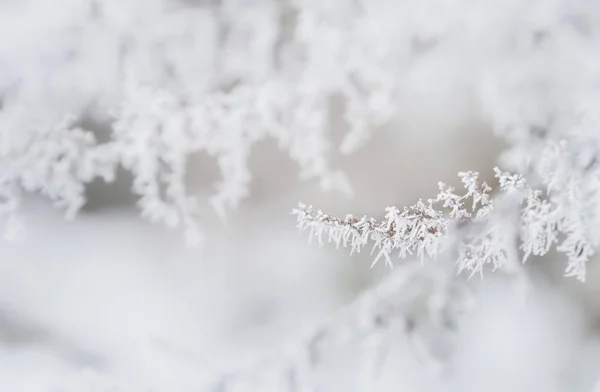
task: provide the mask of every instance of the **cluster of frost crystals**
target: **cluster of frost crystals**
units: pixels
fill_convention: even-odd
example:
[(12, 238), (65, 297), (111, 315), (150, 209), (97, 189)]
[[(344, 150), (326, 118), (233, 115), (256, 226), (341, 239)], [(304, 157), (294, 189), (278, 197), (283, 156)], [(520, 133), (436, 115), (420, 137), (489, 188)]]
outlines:
[[(457, 194), (454, 188), (443, 183), (439, 183), (440, 191), (436, 199), (430, 199), (427, 204), (420, 201), (415, 205), (401, 210), (395, 207), (387, 207), (385, 219), (381, 221), (365, 217), (358, 219), (350, 215), (343, 220), (313, 209), (302, 204), (294, 212), (298, 217), (298, 226), (301, 231), (309, 229), (311, 237), (317, 237), (321, 244), (324, 236), (337, 245), (348, 246), (356, 253), (368, 244), (378, 251), (374, 264), (383, 256), (391, 267), (391, 254), (396, 251), (401, 259), (410, 255), (434, 257), (447, 245), (452, 246), (458, 251), (457, 263), (459, 272), (466, 270), (471, 274), (482, 273), (485, 266), (489, 265), (494, 269), (505, 268), (513, 271), (518, 260), (525, 261), (532, 255), (543, 256), (553, 248), (565, 254), (568, 260), (566, 275), (585, 281), (586, 264), (597, 248), (597, 239), (589, 232), (597, 217), (598, 185), (584, 186), (579, 175), (568, 175), (555, 166), (546, 182), (552, 185), (545, 192), (531, 188), (522, 175), (508, 173), (494, 168), (502, 192), (493, 199), (490, 194), (492, 189), (485, 183), (477, 182), (478, 174), (474, 172), (459, 173), (466, 190), (465, 194)], [(558, 165), (562, 165), (561, 157), (566, 147), (547, 148), (545, 161)], [(444, 241), (452, 233), (452, 241)], [(469, 199), (472, 204), (470, 208), (465, 204)]]
[(502, 165), (510, 170), (524, 174), (531, 186), (542, 192), (526, 193), (521, 216), (521, 245), (525, 259), (531, 255), (544, 255), (554, 246), (568, 258), (567, 275), (585, 280), (586, 265), (600, 244), (597, 227), (600, 223), (599, 163), (600, 157), (600, 95), (597, 90), (600, 83), (600, 60), (595, 54), (600, 43), (600, 26), (597, 22), (600, 10), (596, 3), (576, 2), (557, 2), (532, 16), (532, 22), (528, 27), (514, 33), (512, 45), (507, 45), (495, 64), (490, 64), (480, 82), (480, 95), (487, 118), (494, 128), (495, 132), (511, 144), (502, 158)]
[(458, 272), (468, 271), (470, 275), (482, 274), (485, 267), (489, 265), (494, 270), (499, 269), (514, 270), (513, 266), (519, 257), (516, 255), (518, 230), (518, 220), (514, 219), (514, 214), (517, 210), (514, 206), (506, 205), (503, 200), (495, 200), (494, 208), (490, 208), (484, 219), (474, 220), (458, 234), (462, 241), (457, 245), (458, 251), (458, 257), (457, 262)]
[[(218, 1), (184, 0), (62, 0), (53, 4), (39, 0), (3, 2), (0, 6), (0, 23), (9, 39), (0, 40), (0, 143), (13, 152), (2, 168), (3, 178), (13, 178), (2, 189), (2, 200), (12, 207), (20, 203), (23, 191), (40, 191), (73, 214), (81, 205), (86, 182), (122, 165), (137, 178), (132, 190), (140, 196), (140, 206), (145, 216), (175, 226), (183, 226), (197, 238), (196, 202), (187, 193), (184, 173), (190, 154), (205, 152), (217, 160), (223, 176), (211, 202), (221, 216), (237, 206), (248, 193), (251, 176), (246, 164), (254, 143), (264, 138), (274, 138), (298, 165), (302, 178), (318, 180), (323, 188), (351, 192), (347, 179), (329, 164), (336, 147), (343, 153), (352, 153), (370, 138), (370, 132), (402, 112), (398, 98), (427, 53), (463, 50), (467, 73), (473, 67), (473, 84), (480, 89), (484, 109), (498, 132), (513, 143), (509, 169), (525, 173), (543, 139), (564, 139), (576, 128), (593, 139), (598, 122), (598, 61), (593, 55), (598, 36), (592, 17), (598, 8), (584, 2), (553, 2), (483, 1), (475, 6), (467, 0), (424, 0), (419, 2), (386, 0), (287, 0), (222, 0)], [(65, 177), (70, 195), (52, 189), (42, 177), (33, 180), (42, 186), (28, 187), (17, 179), (23, 146), (64, 137), (65, 120), (72, 129), (96, 136), (77, 145), (91, 152), (105, 163), (91, 165), (91, 175)], [(338, 147), (334, 145), (330, 133), (336, 107), (341, 107), (346, 131)], [(106, 127), (107, 134), (80, 128), (89, 117)], [(34, 175), (46, 176), (61, 155), (53, 154)]]
[(532, 255), (543, 256), (553, 248), (566, 255), (567, 261), (566, 275), (575, 277), (584, 282), (586, 274), (586, 266), (600, 244), (600, 238), (595, 229), (600, 223), (600, 171), (596, 162), (600, 156), (599, 141), (596, 136), (582, 134), (581, 129), (575, 129), (566, 137), (556, 141), (551, 138), (538, 142), (538, 149), (531, 155), (526, 170), (534, 183), (546, 190), (534, 190), (525, 181), (522, 175), (500, 176), (502, 190), (509, 189), (516, 192), (520, 201), (520, 248), (523, 253), (523, 261)]
[[(299, 166), (301, 178), (318, 180), (324, 189), (352, 192), (346, 177), (330, 166), (329, 157), (337, 146), (344, 153), (352, 153), (368, 139), (370, 130), (390, 120), (394, 114), (398, 80), (416, 38), (442, 34), (444, 23), (426, 19), (409, 27), (397, 22), (397, 16), (416, 11), (404, 2), (338, 0), (334, 2), (261, 0), (252, 2), (240, 0), (204, 1), (164, 0), (134, 1), (63, 0), (51, 6), (42, 1), (7, 2), (0, 5), (0, 24), (11, 39), (0, 41), (0, 144), (2, 148), (1, 190), (4, 218), (16, 211), (24, 192), (40, 192), (72, 215), (85, 203), (84, 192), (87, 183), (98, 176), (110, 180), (119, 166), (125, 168), (136, 177), (131, 191), (140, 197), (139, 205), (145, 217), (174, 226), (183, 226), (192, 238), (198, 238), (197, 202), (185, 189), (190, 154), (206, 153), (217, 161), (223, 175), (211, 203), (221, 216), (237, 206), (248, 193), (252, 176), (246, 165), (254, 143), (265, 138), (274, 138)], [(330, 134), (333, 100), (342, 103), (347, 132), (339, 146), (333, 145)], [(104, 129), (84, 129), (88, 118)]]
[(593, 140), (589, 140), (585, 147), (574, 139), (557, 143), (549, 142), (547, 146), (541, 150), (536, 164), (531, 168), (540, 178), (540, 182), (546, 186), (546, 192), (528, 190), (523, 204), (521, 223), (522, 248), (525, 259), (530, 255), (545, 255), (553, 246), (567, 256), (568, 264), (566, 272), (567, 276), (573, 276), (582, 281), (585, 280), (587, 262), (595, 252), (600, 240), (594, 228), (600, 223), (600, 195), (598, 177), (600, 173), (595, 163), (595, 152), (588, 156), (583, 164), (579, 162), (582, 158), (582, 151), (589, 148), (594, 149)]
[[(42, 192), (72, 215), (83, 205), (85, 185), (95, 177), (109, 178), (122, 166), (136, 177), (131, 191), (140, 197), (139, 205), (145, 217), (174, 226), (183, 226), (193, 240), (199, 238), (196, 201), (185, 190), (188, 156), (201, 151), (216, 159), (223, 175), (210, 202), (221, 216), (237, 206), (248, 193), (252, 177), (246, 166), (254, 142), (273, 137), (298, 165), (301, 178), (318, 180), (323, 189), (352, 193), (346, 176), (331, 167), (329, 158), (339, 146), (340, 153), (352, 153), (370, 138), (370, 131), (389, 121), (397, 112), (397, 95), (413, 58), (444, 36), (460, 18), (459, 7), (448, 2), (428, 0), (425, 5), (437, 11), (431, 14), (412, 2), (381, 0), (356, 1), (272, 0), (245, 1), (135, 0), (62, 0), (51, 5), (41, 0), (9, 1), (0, 5), (0, 24), (11, 39), (0, 40), (0, 142), (3, 146), (2, 190), (3, 211), (15, 211), (24, 191)], [(94, 156), (84, 176), (52, 169), (70, 163), (49, 144), (47, 157), (38, 160), (36, 171), (27, 166), (27, 184), (20, 179), (29, 146), (43, 146), (50, 140), (74, 141), (82, 155)], [(338, 147), (332, 144), (331, 121), (340, 102), (346, 131)], [(83, 129), (89, 118), (106, 130)]]
[(373, 251), (378, 250), (374, 264), (383, 256), (387, 264), (392, 266), (391, 253), (397, 249), (400, 257), (406, 257), (415, 253), (419, 256), (435, 256), (439, 248), (438, 239), (444, 236), (447, 229), (447, 221), (441, 213), (433, 208), (431, 203), (426, 204), (420, 201), (413, 206), (400, 210), (394, 207), (387, 208), (384, 221), (379, 222), (373, 218), (363, 217), (359, 219), (350, 214), (343, 220), (324, 213), (319, 210), (315, 212), (312, 207), (300, 203), (299, 208), (293, 211), (298, 217), (298, 227), (303, 231), (310, 228), (310, 237), (316, 236), (322, 245), (323, 235), (327, 236), (328, 241), (333, 242), (337, 245), (349, 246), (352, 252), (359, 252), (365, 245), (373, 243)]
[[(459, 173), (466, 191), (462, 194), (457, 194), (454, 188), (440, 182), (438, 196), (425, 202), (419, 200), (415, 205), (401, 209), (394, 207), (387, 207), (385, 218), (381, 221), (365, 216), (359, 219), (350, 214), (343, 220), (313, 209), (301, 203), (298, 209), (293, 211), (297, 216), (299, 229), (303, 231), (309, 229), (311, 238), (316, 236), (321, 244), (325, 234), (328, 241), (345, 247), (349, 246), (352, 252), (359, 252), (366, 244), (372, 244), (373, 251), (378, 250), (373, 265), (383, 256), (387, 265), (392, 266), (392, 253), (397, 252), (399, 259), (414, 255), (421, 258), (438, 256), (451, 225), (471, 220), (482, 220), (492, 208), (492, 200), (489, 194), (491, 188), (485, 183), (479, 183), (477, 172)], [(466, 205), (470, 198), (472, 206)]]
[(106, 181), (112, 181), (117, 160), (114, 151), (96, 143), (95, 136), (90, 132), (75, 126), (73, 118), (67, 118), (52, 127), (34, 127), (27, 129), (18, 128), (19, 118), (28, 114), (21, 108), (15, 108), (11, 111), (3, 110), (4, 116), (0, 116), (0, 127), (3, 133), (0, 139), (0, 165), (2, 173), (0, 185), (0, 214), (9, 218), (9, 233), (11, 229), (10, 222), (14, 222), (19, 211), (22, 192), (38, 192), (54, 201), (57, 206), (65, 209), (67, 217), (72, 218), (85, 201), (83, 196), (84, 184), (99, 176)]

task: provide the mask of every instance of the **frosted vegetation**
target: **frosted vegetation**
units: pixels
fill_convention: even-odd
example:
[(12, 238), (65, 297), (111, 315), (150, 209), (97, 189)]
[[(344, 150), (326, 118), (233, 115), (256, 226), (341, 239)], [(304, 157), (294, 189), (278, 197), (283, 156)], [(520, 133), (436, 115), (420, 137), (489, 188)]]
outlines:
[[(464, 370), (475, 353), (465, 353), (464, 331), (475, 328), (470, 315), (485, 311), (472, 304), (475, 276), (487, 279), (493, 270), (506, 275), (525, 301), (535, 290), (531, 260), (560, 260), (566, 278), (586, 285), (600, 240), (600, 186), (600, 5), (591, 0), (488, 0), (476, 2), (464, 0), (103, 0), (8, 0), (0, 3), (0, 213), (8, 241), (26, 239), (30, 228), (26, 218), (28, 201), (41, 195), (71, 220), (85, 207), (91, 183), (116, 181), (121, 171), (131, 176), (130, 190), (143, 217), (181, 232), (190, 246), (211, 241), (211, 227), (202, 220), (204, 205), (210, 205), (221, 218), (229, 217), (251, 194), (253, 175), (249, 165), (251, 154), (262, 142), (271, 141), (295, 164), (299, 177), (340, 199), (363, 192), (339, 166), (340, 157), (354, 157), (385, 134), (396, 144), (398, 161), (406, 151), (394, 127), (416, 107), (442, 107), (435, 80), (426, 80), (432, 62), (457, 71), (453, 77), (469, 97), (480, 127), (448, 148), (474, 154), (485, 148), (468, 142), (485, 132), (504, 148), (494, 166), (461, 168), (461, 189), (439, 182), (439, 193), (406, 205), (389, 206), (382, 217), (339, 217), (304, 204), (293, 210), (300, 228), (319, 241), (350, 248), (350, 254), (372, 249), (372, 261), (390, 266), (389, 277), (344, 310), (310, 329), (302, 338), (243, 369), (216, 371), (192, 384), (191, 390), (217, 392), (273, 390), (284, 391), (320, 391), (318, 374), (328, 351), (351, 343), (360, 345), (362, 391), (373, 391), (391, 345), (387, 338), (404, 339), (405, 355), (431, 371), (433, 381), (455, 371), (455, 381), (416, 387), (422, 390), (478, 390), (477, 384), (463, 385)], [(217, 164), (221, 175), (208, 197), (198, 196), (192, 160), (202, 155)], [(520, 315), (538, 327), (514, 333), (541, 344), (555, 339), (554, 331), (537, 335), (552, 318), (533, 309)], [(111, 379), (92, 372), (71, 381), (75, 390), (112, 390)], [(394, 172), (412, 172), (410, 162), (396, 165), (393, 153), (387, 167), (364, 167), (384, 185), (394, 181)], [(433, 148), (450, 129), (450, 115), (440, 112), (435, 135), (424, 134), (425, 144)], [(545, 391), (563, 390), (560, 383), (548, 380), (531, 388)], [(591, 387), (591, 370), (567, 388)], [(415, 107), (404, 92), (426, 85)], [(566, 343), (552, 352), (561, 359), (570, 356)], [(493, 171), (496, 179), (485, 182), (480, 174)], [(143, 390), (123, 383), (121, 390)], [(548, 361), (540, 369), (555, 369)], [(573, 319), (588, 317), (566, 313)], [(415, 181), (426, 175), (417, 171)]]

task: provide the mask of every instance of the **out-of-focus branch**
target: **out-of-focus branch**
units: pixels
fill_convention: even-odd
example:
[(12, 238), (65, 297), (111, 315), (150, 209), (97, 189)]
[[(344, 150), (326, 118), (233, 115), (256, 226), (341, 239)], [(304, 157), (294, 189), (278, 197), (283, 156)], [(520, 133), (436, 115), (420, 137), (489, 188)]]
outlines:
[[(256, 390), (266, 378), (280, 378), (282, 385), (282, 391), (318, 391), (317, 387), (312, 382), (324, 359), (342, 345), (358, 343), (364, 351), (360, 355), (373, 363), (367, 368), (375, 366), (384, 349), (381, 338), (392, 332), (404, 333), (420, 348), (424, 347), (429, 348), (427, 337), (422, 334), (421, 327), (425, 324), (439, 333), (451, 331), (458, 316), (468, 304), (468, 297), (464, 284), (446, 269), (436, 267), (424, 268), (416, 263), (402, 267), (376, 287), (366, 292), (347, 308), (334, 316), (309, 330), (304, 336), (290, 345), (283, 351), (277, 352), (243, 372), (223, 375), (214, 383), (210, 392), (216, 392)], [(439, 364), (438, 358), (426, 352), (428, 364), (436, 369)]]

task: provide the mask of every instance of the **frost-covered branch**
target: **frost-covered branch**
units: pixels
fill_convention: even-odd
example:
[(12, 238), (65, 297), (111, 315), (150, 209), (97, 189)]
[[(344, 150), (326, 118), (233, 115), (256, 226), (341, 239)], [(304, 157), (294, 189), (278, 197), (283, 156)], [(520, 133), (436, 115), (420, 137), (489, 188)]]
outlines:
[(391, 254), (397, 251), (399, 259), (414, 255), (421, 258), (428, 257), (435, 257), (440, 251), (451, 226), (455, 224), (462, 224), (471, 220), (478, 221), (484, 219), (494, 207), (489, 193), (491, 189), (485, 182), (480, 184), (476, 172), (459, 173), (466, 191), (459, 195), (454, 188), (443, 183), (439, 183), (439, 193), (435, 199), (429, 199), (425, 202), (419, 200), (415, 205), (401, 209), (394, 207), (387, 207), (385, 218), (381, 221), (365, 217), (359, 219), (349, 214), (344, 220), (316, 211), (311, 207), (300, 204), (300, 208), (292, 212), (298, 216), (298, 226), (301, 231), (309, 229), (311, 237), (317, 237), (321, 244), (323, 240), (323, 235), (327, 235), (327, 240), (338, 245), (349, 246), (352, 252), (358, 252), (367, 244), (372, 245), (378, 252), (373, 264), (383, 257), (388, 265), (392, 266)]
[[(110, 182), (120, 166), (134, 175), (132, 190), (145, 217), (175, 227), (183, 227), (192, 241), (200, 238), (197, 199), (187, 191), (190, 155), (205, 153), (217, 161), (222, 177), (210, 202), (221, 217), (233, 209), (248, 195), (252, 175), (248, 168), (249, 153), (257, 142), (271, 137), (298, 165), (301, 178), (317, 180), (324, 190), (352, 191), (344, 175), (329, 165), (333, 147), (329, 133), (330, 100), (341, 99), (346, 107), (342, 114), (350, 126), (339, 147), (343, 153), (353, 152), (367, 140), (371, 129), (386, 122), (393, 115), (397, 64), (405, 54), (388, 50), (397, 44), (399, 23), (388, 12), (401, 10), (392, 4), (381, 4), (384, 8), (343, 0), (327, 6), (311, 1), (262, 0), (250, 3), (238, 0), (209, 1), (133, 0), (118, 1), (64, 0), (50, 7), (42, 1), (12, 2), (0, 5), (0, 23), (7, 38), (0, 43), (0, 217), (15, 220), (26, 192), (42, 193), (72, 216), (85, 204), (85, 186), (98, 176)], [(102, 125), (102, 130), (85, 128), (89, 119)], [(409, 45), (408, 36), (400, 47)]]
[[(373, 265), (383, 257), (387, 265), (392, 266), (392, 255), (395, 251), (401, 259), (411, 256), (435, 258), (443, 248), (453, 227), (460, 240), (457, 263), (459, 271), (466, 270), (472, 274), (481, 273), (484, 266), (490, 265), (495, 269), (507, 266), (519, 259), (525, 261), (530, 255), (545, 255), (553, 245), (568, 256), (567, 276), (574, 276), (583, 281), (585, 277), (585, 264), (593, 252), (580, 221), (575, 221), (571, 210), (565, 210), (564, 188), (549, 189), (546, 193), (530, 188), (522, 175), (506, 173), (495, 167), (495, 175), (502, 191), (493, 198), (490, 193), (492, 189), (485, 183), (478, 183), (478, 172), (459, 173), (466, 192), (459, 194), (453, 188), (440, 182), (438, 196), (425, 202), (419, 200), (415, 205), (401, 209), (394, 207), (387, 207), (385, 218), (379, 222), (373, 218), (348, 216), (342, 220), (302, 204), (292, 212), (297, 215), (299, 230), (310, 230), (310, 238), (317, 237), (321, 245), (324, 237), (338, 246), (351, 247), (351, 252), (359, 252), (366, 245), (372, 245), (372, 253), (377, 252)], [(518, 248), (523, 252), (521, 257), (516, 252)], [(565, 238), (559, 243), (562, 234)]]
[[(459, 195), (454, 193), (454, 188), (440, 182), (439, 187), (440, 191), (436, 199), (430, 199), (425, 202), (419, 200), (415, 205), (401, 209), (388, 206), (384, 220), (378, 221), (372, 218), (363, 217), (359, 219), (349, 214), (344, 220), (326, 214), (319, 210), (315, 212), (312, 207), (301, 204), (299, 209), (295, 209), (293, 213), (298, 215), (298, 227), (303, 231), (309, 228), (311, 237), (316, 236), (322, 245), (323, 235), (327, 235), (329, 241), (345, 247), (350, 246), (352, 252), (359, 252), (366, 244), (373, 243), (373, 250), (378, 249), (374, 264), (383, 256), (387, 264), (391, 266), (391, 253), (397, 250), (399, 258), (405, 258), (410, 255), (435, 257), (439, 251), (451, 223), (482, 219), (493, 206), (489, 193), (491, 189), (486, 183), (479, 184), (477, 172), (458, 173), (466, 189), (466, 193)], [(468, 198), (473, 201), (470, 210), (466, 203)], [(443, 210), (448, 208), (449, 212)]]

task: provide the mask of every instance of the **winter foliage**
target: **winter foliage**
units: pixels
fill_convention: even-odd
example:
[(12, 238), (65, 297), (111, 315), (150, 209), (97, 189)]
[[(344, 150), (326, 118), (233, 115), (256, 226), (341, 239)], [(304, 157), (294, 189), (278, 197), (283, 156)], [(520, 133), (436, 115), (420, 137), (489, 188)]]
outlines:
[[(352, 195), (351, 178), (336, 169), (335, 157), (356, 153), (380, 132), (394, 132), (394, 123), (403, 117), (402, 93), (416, 78), (426, 59), (438, 57), (460, 64), (458, 78), (473, 97), (478, 116), (506, 146), (494, 174), (499, 186), (487, 185), (476, 171), (459, 172), (463, 192), (440, 181), (438, 196), (407, 206), (388, 207), (382, 219), (350, 216), (341, 219), (302, 204), (295, 210), (299, 228), (314, 237), (357, 252), (371, 246), (375, 262), (394, 266), (393, 257), (421, 260), (422, 266), (405, 265), (338, 315), (316, 326), (294, 345), (244, 370), (211, 375), (209, 383), (193, 387), (211, 392), (259, 391), (266, 379), (274, 378), (279, 391), (319, 391), (315, 375), (331, 348), (351, 342), (364, 346), (369, 368), (379, 367), (390, 335), (408, 336), (415, 354), (441, 374), (450, 355), (445, 351), (469, 302), (469, 283), (455, 272), (483, 275), (485, 270), (503, 270), (527, 279), (525, 261), (557, 252), (566, 262), (565, 275), (584, 282), (600, 241), (600, 59), (600, 8), (596, 2), (585, 0), (482, 1), (448, 0), (61, 0), (56, 2), (7, 0), (0, 4), (0, 213), (10, 240), (28, 225), (21, 218), (26, 199), (38, 194), (50, 200), (72, 219), (86, 204), (86, 190), (93, 181), (113, 182), (121, 169), (132, 176), (131, 190), (143, 217), (182, 230), (190, 244), (209, 236), (202, 226), (201, 199), (190, 190), (195, 174), (189, 161), (200, 154), (216, 161), (221, 175), (208, 202), (220, 217), (228, 216), (250, 193), (252, 178), (248, 160), (258, 144), (271, 139), (298, 167), (300, 179), (317, 181), (323, 190)], [(74, 388), (113, 388), (99, 376), (86, 374)], [(337, 105), (341, 107), (342, 133), (332, 130)]]

